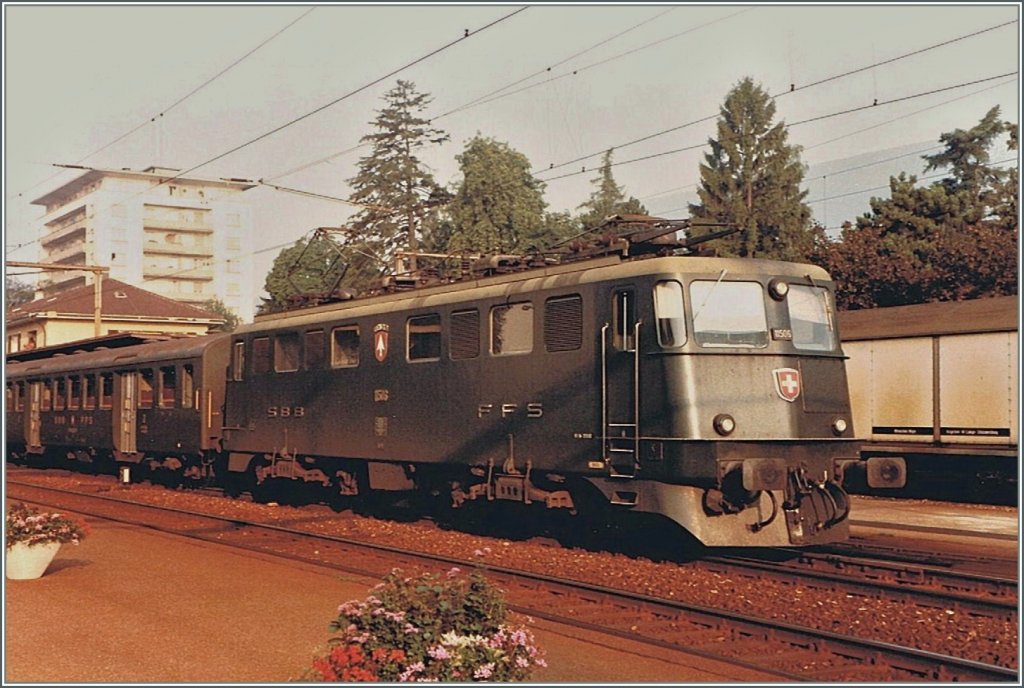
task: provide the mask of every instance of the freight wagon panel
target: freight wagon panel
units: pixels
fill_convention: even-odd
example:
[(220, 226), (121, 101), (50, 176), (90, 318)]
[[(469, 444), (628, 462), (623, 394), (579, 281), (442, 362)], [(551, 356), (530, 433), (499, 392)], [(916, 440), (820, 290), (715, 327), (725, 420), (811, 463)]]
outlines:
[(981, 334), (938, 337), (939, 361), (939, 400), (940, 440), (944, 443), (982, 445), (1016, 445), (1018, 404), (1016, 393), (1016, 361), (1017, 333), (1000, 332)]
[(858, 352), (857, 359), (863, 359), (862, 353), (867, 354), (867, 371), (863, 370), (864, 360), (857, 361), (862, 368), (856, 373), (859, 378), (854, 389), (855, 421), (858, 434), (874, 441), (897, 442), (911, 442), (930, 441), (934, 431), (932, 345), (931, 338), (914, 338), (903, 340), (886, 340), (858, 343), (865, 350)]

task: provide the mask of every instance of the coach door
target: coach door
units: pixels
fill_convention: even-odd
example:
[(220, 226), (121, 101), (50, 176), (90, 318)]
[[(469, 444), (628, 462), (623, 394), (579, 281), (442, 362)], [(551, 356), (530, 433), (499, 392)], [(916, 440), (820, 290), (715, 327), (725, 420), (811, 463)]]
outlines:
[(113, 415), (115, 445), (115, 449), (124, 453), (133, 453), (137, 452), (136, 443), (136, 418), (138, 398), (138, 373), (134, 371), (117, 372), (120, 392), (117, 396), (116, 411)]
[(602, 440), (605, 462), (609, 467), (612, 476), (633, 477), (638, 467), (640, 429), (639, 424), (640, 412), (639, 383), (640, 320), (637, 316), (636, 290), (630, 286), (612, 289), (611, 300), (611, 319), (602, 329)]
[(39, 448), (41, 445), (41, 417), (40, 413), (41, 407), (42, 387), (44, 383), (36, 381), (29, 384), (28, 412), (25, 419), (26, 427), (25, 426), (26, 446), (30, 448)]

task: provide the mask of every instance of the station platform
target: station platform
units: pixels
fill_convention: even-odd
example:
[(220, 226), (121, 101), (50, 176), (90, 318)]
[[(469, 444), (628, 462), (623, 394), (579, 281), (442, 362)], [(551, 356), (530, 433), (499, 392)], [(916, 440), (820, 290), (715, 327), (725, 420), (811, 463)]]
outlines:
[[(339, 603), (352, 599), (363, 599), (378, 580), (346, 576), (334, 570), (97, 519), (88, 519), (92, 533), (78, 546), (64, 545), (42, 579), (5, 581), (5, 612), (4, 685), (31, 683), (282, 683), (300, 681), (315, 652), (325, 645)], [(764, 675), (728, 665), (536, 619), (530, 626), (549, 666), (534, 673), (533, 680), (542, 682), (691, 683), (764, 682)]]
[(947, 551), (952, 544), (959, 551), (1009, 560), (1019, 560), (1020, 542), (1020, 523), (1018, 509), (1014, 507), (938, 502), (923, 500), (871, 497), (852, 495), (851, 500), (850, 525), (851, 537), (865, 537), (888, 540), (895, 543), (911, 539), (918, 541), (938, 541)]

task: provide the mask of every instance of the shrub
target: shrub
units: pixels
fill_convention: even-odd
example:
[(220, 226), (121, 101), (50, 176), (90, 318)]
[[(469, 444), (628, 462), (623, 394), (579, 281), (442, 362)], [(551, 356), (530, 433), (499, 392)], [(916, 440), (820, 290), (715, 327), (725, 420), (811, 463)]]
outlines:
[(71, 543), (76, 545), (88, 534), (88, 528), (84, 522), (60, 513), (45, 513), (23, 503), (15, 503), (7, 508), (5, 528), (6, 536), (6, 548), (10, 548), (14, 545), (20, 543), (31, 545), (57, 542), (63, 544)]
[(306, 678), (316, 681), (520, 681), (528, 679), (534, 669), (546, 665), (528, 629), (510, 627), (507, 622), (507, 610), (501, 594), (478, 570), (466, 575), (456, 567), (442, 575), (429, 573), (416, 577), (406, 577), (396, 568), (362, 600), (347, 601), (338, 607), (338, 616), (328, 627), (339, 634), (329, 639), (329, 651), (315, 659)]

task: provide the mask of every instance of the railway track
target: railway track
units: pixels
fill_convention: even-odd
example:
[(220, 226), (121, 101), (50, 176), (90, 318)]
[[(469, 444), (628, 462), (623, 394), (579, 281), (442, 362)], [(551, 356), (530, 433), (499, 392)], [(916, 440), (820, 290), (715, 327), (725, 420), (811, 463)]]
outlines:
[(701, 563), (711, 566), (727, 567), (731, 571), (745, 571), (747, 575), (755, 577), (765, 574), (797, 584), (874, 596), (926, 606), (932, 605), (955, 609), (971, 615), (981, 615), (1015, 621), (1018, 614), (1018, 585), (1016, 580), (960, 572), (914, 563), (894, 562), (856, 556), (792, 551), (792, 559), (777, 561), (754, 555), (712, 556), (702, 558)]
[[(518, 612), (684, 652), (719, 659), (788, 681), (1016, 681), (1017, 670), (1009, 667), (773, 620), (754, 619), (740, 614), (584, 583), (579, 583), (512, 569), (487, 566), (488, 576), (506, 590), (510, 607)], [(397, 567), (406, 570), (473, 565), (464, 559), (432, 555), (279, 526), (128, 501), (107, 495), (85, 494), (8, 479), (8, 497), (71, 510), (91, 516), (134, 524), (203, 540), (320, 565), (376, 578)]]

